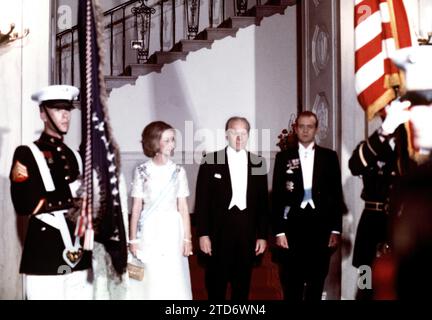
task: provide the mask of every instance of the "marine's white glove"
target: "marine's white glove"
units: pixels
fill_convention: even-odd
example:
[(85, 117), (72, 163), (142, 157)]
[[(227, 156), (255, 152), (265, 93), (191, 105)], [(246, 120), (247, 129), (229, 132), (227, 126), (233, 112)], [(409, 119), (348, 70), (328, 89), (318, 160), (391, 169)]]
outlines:
[(388, 135), (393, 134), (396, 129), (399, 125), (409, 121), (410, 117), (410, 113), (408, 109), (412, 104), (408, 101), (404, 101), (402, 102), (397, 99), (392, 101), (385, 109), (386, 113), (386, 117), (381, 126), (383, 135)]

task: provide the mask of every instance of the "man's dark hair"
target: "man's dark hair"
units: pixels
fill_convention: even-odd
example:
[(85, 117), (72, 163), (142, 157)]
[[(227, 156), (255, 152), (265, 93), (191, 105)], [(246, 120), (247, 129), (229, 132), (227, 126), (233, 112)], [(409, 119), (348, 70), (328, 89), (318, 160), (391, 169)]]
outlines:
[(295, 123), (297, 127), (298, 121), (301, 117), (314, 117), (316, 121), (316, 125), (315, 127), (317, 128), (319, 123), (318, 119), (315, 113), (314, 113), (310, 111), (303, 111), (298, 114)]

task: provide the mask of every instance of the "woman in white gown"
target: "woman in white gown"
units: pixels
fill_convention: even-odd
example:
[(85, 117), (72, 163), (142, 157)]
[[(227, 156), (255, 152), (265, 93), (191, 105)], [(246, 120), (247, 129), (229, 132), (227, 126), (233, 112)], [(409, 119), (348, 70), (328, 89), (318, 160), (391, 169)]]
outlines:
[(172, 300), (190, 300), (192, 297), (188, 257), (192, 252), (191, 231), (188, 207), (186, 199), (189, 195), (189, 190), (185, 170), (170, 159), (175, 148), (175, 131), (171, 126), (161, 121), (151, 123), (144, 128), (142, 135), (142, 143), (145, 155), (151, 159), (135, 168), (132, 190), (132, 213), (130, 223), (130, 251), (144, 263), (144, 278), (141, 282), (130, 278), (129, 289), (129, 299)]

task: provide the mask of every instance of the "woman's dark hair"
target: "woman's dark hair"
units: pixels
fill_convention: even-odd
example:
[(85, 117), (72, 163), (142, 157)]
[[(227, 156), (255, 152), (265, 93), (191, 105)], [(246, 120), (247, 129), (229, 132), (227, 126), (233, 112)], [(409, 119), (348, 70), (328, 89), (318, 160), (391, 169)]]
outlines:
[(144, 153), (147, 157), (153, 158), (159, 151), (159, 145), (162, 134), (165, 130), (173, 129), (172, 126), (162, 121), (156, 121), (152, 122), (145, 127), (142, 133), (142, 138), (141, 142)]

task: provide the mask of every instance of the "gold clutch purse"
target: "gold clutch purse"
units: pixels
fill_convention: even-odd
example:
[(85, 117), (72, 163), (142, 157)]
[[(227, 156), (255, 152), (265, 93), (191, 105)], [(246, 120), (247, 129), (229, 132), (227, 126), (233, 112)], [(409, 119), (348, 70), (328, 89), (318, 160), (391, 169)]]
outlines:
[(144, 278), (144, 265), (141, 261), (131, 254), (130, 253), (131, 258), (128, 259), (128, 264), (127, 266), (129, 277), (138, 281), (142, 281)]

